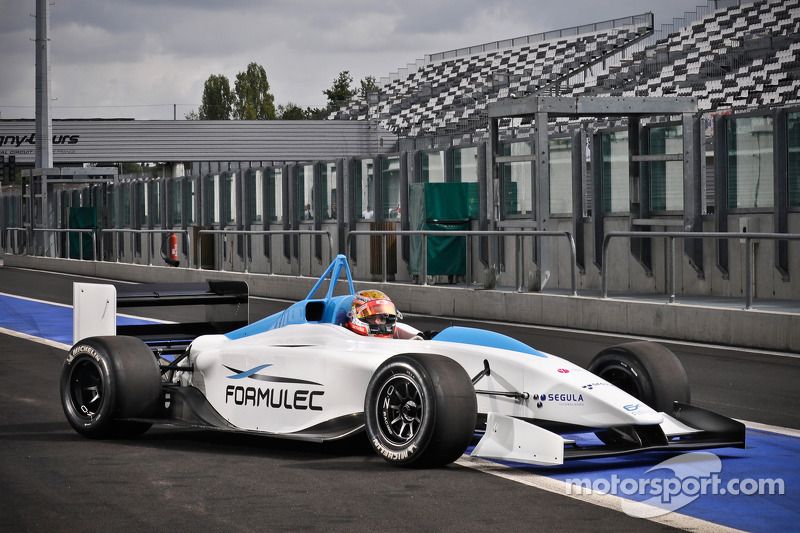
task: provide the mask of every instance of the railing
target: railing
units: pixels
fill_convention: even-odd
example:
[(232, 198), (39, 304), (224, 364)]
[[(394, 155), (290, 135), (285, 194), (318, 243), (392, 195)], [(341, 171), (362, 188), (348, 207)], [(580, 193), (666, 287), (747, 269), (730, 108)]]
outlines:
[(603, 242), (602, 255), (602, 298), (608, 298), (608, 280), (607, 273), (609, 241), (613, 238), (621, 237), (636, 238), (668, 238), (667, 254), (669, 304), (675, 302), (676, 271), (675, 266), (675, 239), (739, 239), (745, 241), (746, 254), (745, 281), (745, 309), (752, 309), (753, 293), (754, 250), (752, 245), (754, 240), (800, 240), (800, 234), (754, 233), (698, 232), (627, 232), (619, 231), (606, 234)]
[[(33, 228), (33, 233), (78, 233), (80, 234), (89, 232), (92, 238), (92, 247), (93, 255), (95, 255), (97, 250), (96, 243), (96, 231), (92, 228)], [(79, 260), (83, 260), (83, 249), (82, 242), (78, 244), (79, 250)], [(66, 252), (67, 257), (69, 257), (70, 246), (69, 239), (67, 239)], [(92, 260), (96, 260), (96, 256), (95, 258)]]
[(23, 227), (9, 227), (5, 229), (6, 233), (6, 243), (10, 242), (9, 236), (9, 232), (14, 232), (14, 237), (13, 252), (15, 255), (19, 253), (18, 250), (19, 240), (18, 236), (21, 231), (23, 234), (27, 234), (27, 229)]
[(496, 50), (554, 39), (575, 36), (587, 33), (591, 33), (603, 30), (621, 28), (631, 26), (645, 26), (653, 28), (653, 13), (645, 13), (639, 15), (631, 16), (585, 25), (577, 26), (535, 34), (499, 41), (426, 55), (425, 62), (429, 63)]
[[(100, 230), (101, 236), (105, 233), (114, 234), (122, 234), (126, 233), (135, 234), (148, 234), (147, 253), (147, 264), (149, 267), (152, 263), (152, 257), (151, 253), (152, 245), (152, 234), (181, 234), (184, 239), (188, 238), (188, 230), (182, 229), (144, 229), (122, 228), (108, 228)], [(119, 240), (117, 237), (114, 241), (114, 248), (115, 262), (119, 262)], [(100, 257), (104, 257), (104, 241), (101, 237), (101, 243)], [(134, 252), (134, 244), (131, 238), (130, 249), (132, 256)]]
[[(198, 260), (195, 268), (200, 269), (202, 261), (202, 242), (201, 235), (205, 234), (226, 235), (292, 235), (327, 236), (329, 248), (328, 257), (331, 262), (333, 259), (333, 238), (330, 232), (326, 230), (200, 230), (198, 233), (198, 240), (197, 244), (198, 254)], [(244, 262), (244, 271), (249, 273), (249, 239), (244, 239), (244, 248), (243, 252)], [(298, 265), (299, 271), (302, 276), (302, 265), (301, 261), (302, 257), (298, 253)], [(273, 263), (270, 259), (269, 264), (269, 274), (274, 274)], [(224, 271), (224, 267), (220, 270)]]
[(472, 285), (471, 252), (471, 238), (487, 236), (515, 237), (515, 265), (517, 265), (515, 278), (516, 288), (519, 293), (523, 290), (523, 272), (524, 251), (522, 243), (525, 237), (567, 237), (570, 249), (571, 279), (571, 292), (573, 296), (577, 296), (577, 272), (576, 249), (574, 238), (571, 233), (563, 231), (456, 231), (432, 230), (358, 230), (347, 233), (346, 250), (350, 250), (350, 241), (353, 236), (363, 235), (368, 236), (381, 236), (382, 266), (382, 282), (387, 283), (387, 262), (386, 239), (387, 235), (406, 236), (422, 236), (422, 284), (427, 286), (427, 236), (466, 237), (466, 288), (470, 289)]

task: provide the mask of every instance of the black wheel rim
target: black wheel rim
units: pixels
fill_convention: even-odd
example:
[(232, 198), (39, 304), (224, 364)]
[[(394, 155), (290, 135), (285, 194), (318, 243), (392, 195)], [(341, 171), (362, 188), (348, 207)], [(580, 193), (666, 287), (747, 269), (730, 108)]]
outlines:
[(628, 367), (621, 365), (613, 365), (607, 367), (598, 375), (613, 385), (636, 398), (640, 398), (642, 392), (639, 387), (637, 380), (637, 376)]
[(101, 372), (97, 365), (89, 361), (83, 361), (76, 364), (70, 377), (70, 397), (78, 415), (88, 419), (93, 418), (100, 409), (104, 398)]
[(380, 429), (383, 436), (387, 441), (395, 445), (402, 446), (409, 442), (417, 435), (424, 417), (423, 399), (417, 384), (409, 377), (405, 375), (394, 375), (385, 382), (381, 388), (376, 406)]

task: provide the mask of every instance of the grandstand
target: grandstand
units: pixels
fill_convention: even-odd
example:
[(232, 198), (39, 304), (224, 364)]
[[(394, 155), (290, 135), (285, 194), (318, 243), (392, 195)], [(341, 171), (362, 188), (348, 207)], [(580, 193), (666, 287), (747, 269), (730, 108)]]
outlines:
[(749, 3), (710, 1), (674, 24), (656, 31), (651, 13), (434, 54), (383, 80), (379, 90), (354, 101), (331, 115), (330, 119), (377, 120), (389, 130), (401, 136), (411, 137), (485, 131), (487, 105), (508, 98), (527, 96), (680, 96), (697, 98), (700, 112), (785, 106), (800, 102), (800, 0), (762, 0)]
[[(53, 134), (75, 143), (58, 147), (56, 166), (85, 166), (20, 171), (23, 181), (0, 190), (0, 240), (8, 263), (77, 270), (80, 259), (66, 232), (93, 232), (85, 252), (100, 260), (86, 269), (151, 265), (165, 249), (166, 236), (174, 231), (180, 239), (181, 276), (204, 276), (204, 270), (317, 278), (332, 254), (347, 253), (356, 278), (398, 282), (391, 290), (410, 311), (445, 315), (456, 308), (472, 317), (506, 319), (505, 308), (522, 322), (719, 341), (688, 308), (634, 307), (630, 298), (726, 300), (799, 309), (800, 289), (800, 0), (715, 0), (658, 29), (650, 13), (434, 53), (381, 80), (378, 89), (345, 105), (324, 121), (57, 121)], [(466, 210), (459, 219), (468, 227), (464, 255), (464, 275), (411, 269), (421, 250), (412, 246), (412, 211), (419, 204), (417, 192), (444, 185), (465, 195)], [(775, 338), (773, 346), (800, 345), (800, 337), (786, 338), (790, 327), (765, 313), (757, 324), (748, 313), (731, 322), (730, 336)], [(437, 277), (482, 291), (462, 291), (466, 296), (418, 296), (415, 284)], [(165, 163), (163, 173), (117, 176), (117, 169), (91, 165), (157, 160)], [(33, 124), (0, 120), (0, 139), (31, 140)], [(75, 227), (67, 216), (75, 208), (96, 214), (96, 228)], [(25, 145), (16, 152), (15, 166), (33, 164)], [(535, 292), (526, 300), (499, 300), (501, 294)], [(659, 329), (679, 313), (685, 320), (666, 333)], [(615, 305), (605, 295), (623, 294), (627, 302)], [(282, 284), (257, 282), (282, 292)], [(289, 299), (295, 294), (270, 292)]]

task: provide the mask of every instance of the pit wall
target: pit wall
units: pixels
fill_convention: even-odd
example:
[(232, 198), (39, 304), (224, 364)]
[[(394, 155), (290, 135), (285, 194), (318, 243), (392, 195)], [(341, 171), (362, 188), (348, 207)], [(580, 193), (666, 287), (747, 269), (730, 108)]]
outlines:
[[(388, 293), (401, 309), (409, 313), (435, 316), (494, 321), (567, 328), (597, 332), (635, 335), (666, 339), (800, 353), (800, 314), (758, 310), (738, 308), (712, 307), (578, 296), (497, 290), (468, 290), (461, 286), (422, 286), (405, 283), (358, 282), (355, 289), (378, 288)], [(178, 283), (214, 279), (247, 281), (252, 296), (298, 300), (305, 297), (317, 281), (315, 277), (241, 273), (38, 257), (7, 254), (3, 257), (5, 266), (37, 269), (61, 273), (146, 283)]]

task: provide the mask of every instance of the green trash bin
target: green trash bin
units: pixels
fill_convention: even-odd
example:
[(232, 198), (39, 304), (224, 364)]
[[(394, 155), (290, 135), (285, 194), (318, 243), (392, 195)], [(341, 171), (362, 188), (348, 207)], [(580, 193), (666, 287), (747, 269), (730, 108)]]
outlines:
[[(93, 260), (95, 257), (95, 251), (93, 247), (93, 239), (89, 232), (71, 232), (68, 234), (69, 246), (69, 259), (76, 259)], [(97, 210), (93, 207), (69, 207), (68, 227), (71, 229), (92, 229), (96, 234), (97, 230)]]
[[(411, 230), (452, 231), (465, 231), (469, 229), (470, 195), (470, 183), (416, 183), (411, 185), (409, 193), (409, 221)], [(466, 274), (466, 236), (428, 236), (427, 241), (427, 274), (455, 276)], [(412, 236), (409, 247), (410, 257), (410, 271), (412, 275), (421, 275), (423, 270), (422, 253), (422, 236)]]

